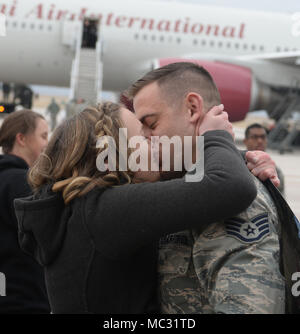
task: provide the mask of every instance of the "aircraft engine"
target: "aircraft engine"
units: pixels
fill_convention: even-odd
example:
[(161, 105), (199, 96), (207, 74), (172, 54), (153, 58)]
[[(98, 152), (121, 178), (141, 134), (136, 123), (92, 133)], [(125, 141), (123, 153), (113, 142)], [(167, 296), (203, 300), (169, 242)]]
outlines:
[(175, 58), (167, 58), (165, 59), (158, 59), (153, 62), (153, 68), (158, 68), (176, 62), (192, 62), (204, 67), (212, 76), (219, 90), (221, 96), (221, 100), (225, 107), (225, 110), (228, 112), (230, 121), (234, 122), (243, 120), (249, 111), (260, 110), (267, 110), (271, 108), (278, 99), (277, 93), (276, 93), (268, 86), (257, 80), (252, 73), (251, 69), (233, 64), (218, 61), (198, 60)]

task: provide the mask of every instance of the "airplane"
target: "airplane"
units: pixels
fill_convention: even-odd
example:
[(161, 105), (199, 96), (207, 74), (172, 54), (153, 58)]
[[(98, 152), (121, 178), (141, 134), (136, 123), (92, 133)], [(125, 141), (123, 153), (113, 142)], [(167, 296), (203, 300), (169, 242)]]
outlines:
[(81, 0), (64, 1), (52, 0), (0, 0), (0, 13), (6, 17), (6, 37), (0, 37), (0, 81), (21, 84), (28, 84), (69, 87), (72, 63), (74, 56), (74, 40), (72, 24), (78, 24), (86, 18), (95, 18), (101, 21), (101, 38), (103, 42), (103, 89), (120, 93), (149, 70), (176, 61), (194, 61), (205, 67), (212, 75), (220, 91), (223, 103), (228, 111), (231, 121), (243, 120), (249, 111), (263, 109), (271, 111), (291, 87), (296, 87), (300, 77), (300, 13), (288, 14), (244, 10), (175, 2), (170, 3), (147, 0), (111, 0), (107, 1)]

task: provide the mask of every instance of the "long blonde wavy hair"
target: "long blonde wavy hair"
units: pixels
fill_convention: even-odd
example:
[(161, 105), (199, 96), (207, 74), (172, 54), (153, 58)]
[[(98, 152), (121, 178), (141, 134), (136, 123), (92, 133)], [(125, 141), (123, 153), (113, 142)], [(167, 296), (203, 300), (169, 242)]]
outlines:
[[(84, 195), (96, 187), (110, 187), (132, 182), (133, 173), (120, 171), (118, 167), (119, 155), (119, 129), (124, 127), (120, 118), (120, 105), (107, 102), (93, 107), (89, 107), (71, 118), (64, 121), (54, 132), (46, 150), (41, 155), (29, 172), (28, 176), (28, 180), (35, 193), (39, 192), (44, 185), (52, 184), (52, 191), (62, 193), (65, 204), (70, 203), (73, 199)], [(104, 136), (109, 136), (114, 138), (116, 144), (117, 154), (117, 171), (113, 172), (108, 171), (102, 172), (97, 169), (96, 162), (97, 157), (106, 147), (99, 149), (96, 146), (97, 140)]]

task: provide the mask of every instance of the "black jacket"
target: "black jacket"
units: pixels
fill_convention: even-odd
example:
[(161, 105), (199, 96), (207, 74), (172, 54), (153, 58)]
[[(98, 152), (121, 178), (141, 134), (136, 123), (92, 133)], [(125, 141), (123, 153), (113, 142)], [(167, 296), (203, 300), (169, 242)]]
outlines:
[(160, 312), (156, 293), (158, 289), (156, 276), (158, 243), (159, 238), (165, 235), (230, 217), (246, 209), (256, 196), (256, 188), (249, 172), (240, 154), (236, 149), (229, 134), (222, 131), (213, 131), (205, 135), (205, 174), (202, 182), (186, 183), (185, 178), (162, 182), (125, 185), (104, 190), (99, 188), (93, 190), (65, 206), (61, 195), (50, 190), (51, 186), (46, 187), (37, 195), (14, 201), (20, 230), (20, 246), (45, 266), (46, 281), (52, 313), (92, 313), (131, 314)]
[(35, 260), (24, 253), (20, 248), (18, 240), (18, 233), (17, 222), (14, 210), (13, 203), (14, 199), (30, 195), (31, 190), (26, 180), (28, 165), (23, 159), (13, 155), (0, 155), (0, 254), (0, 273), (4, 274), (6, 278), (6, 297), (0, 297), (0, 313), (49, 313), (50, 309), (46, 294), (44, 279), (43, 269)]
[(275, 203), (280, 221), (280, 269), (282, 274), (286, 280), (286, 313), (291, 314), (300, 314), (299, 276), (300, 274), (300, 223), (278, 189), (274, 186), (270, 180), (266, 180), (265, 184), (271, 195)]

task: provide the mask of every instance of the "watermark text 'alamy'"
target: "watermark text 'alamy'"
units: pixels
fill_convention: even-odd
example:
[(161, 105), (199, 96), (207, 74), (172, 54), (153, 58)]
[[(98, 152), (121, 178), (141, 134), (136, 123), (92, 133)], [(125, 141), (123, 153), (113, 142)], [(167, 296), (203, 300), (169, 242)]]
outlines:
[[(181, 137), (177, 136), (170, 138), (166, 136), (159, 137), (155, 136), (148, 139), (142, 136), (137, 136), (131, 137), (128, 141), (127, 129), (122, 127), (119, 131), (119, 145), (118, 149), (114, 138), (108, 136), (104, 136), (98, 139), (97, 144), (97, 148), (102, 150), (98, 156), (96, 163), (98, 170), (102, 172), (111, 171), (126, 171), (130, 170), (134, 172), (141, 171), (145, 172), (150, 171), (160, 171), (164, 172), (175, 171), (189, 171), (193, 170), (193, 174), (188, 173), (186, 176), (186, 182), (198, 182), (202, 180), (204, 176), (204, 137), (195, 137), (193, 142), (193, 137), (189, 136), (184, 137), (183, 142)], [(119, 152), (119, 159), (117, 168), (117, 152)], [(193, 165), (193, 154), (197, 162)], [(175, 165), (171, 166), (171, 158), (173, 159)], [(132, 150), (128, 158), (128, 149)], [(150, 144), (151, 153), (149, 158), (149, 146)]]

